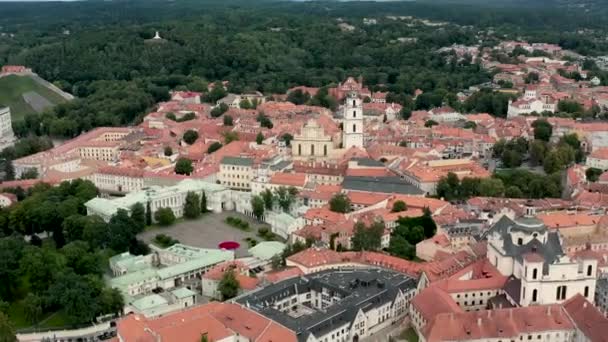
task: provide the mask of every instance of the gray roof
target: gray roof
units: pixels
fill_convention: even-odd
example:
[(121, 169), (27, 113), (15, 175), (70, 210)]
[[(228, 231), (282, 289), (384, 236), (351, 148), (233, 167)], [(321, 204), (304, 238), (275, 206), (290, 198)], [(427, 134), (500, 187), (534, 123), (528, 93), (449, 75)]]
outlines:
[(235, 165), (238, 166), (252, 166), (253, 164), (253, 159), (245, 157), (240, 157), (224, 156), (222, 160), (221, 159), (221, 164)]
[[(322, 271), (297, 278), (292, 278), (266, 287), (260, 290), (239, 298), (238, 302), (294, 331), (300, 341), (305, 341), (311, 333), (318, 337), (341, 326), (351, 325), (360, 310), (365, 312), (379, 306), (393, 302), (400, 291), (405, 293), (416, 288), (416, 281), (411, 277), (389, 270), (370, 268), (372, 269), (350, 269)], [(315, 309), (311, 305), (307, 306), (311, 313), (295, 318), (286, 313), (273, 308), (274, 303), (288, 297), (312, 291), (321, 292), (323, 288), (333, 292), (332, 297), (340, 297), (337, 302), (323, 309)]]
[(370, 158), (358, 157), (360, 158), (353, 158), (350, 160), (355, 161), (356, 161), (359, 166), (374, 167), (384, 167), (383, 163)]
[(372, 192), (387, 193), (393, 193), (411, 195), (421, 195), (425, 193), (416, 187), (406, 182), (399, 177), (395, 176), (385, 177), (368, 177), (346, 176), (342, 184), (343, 188), (347, 190)]
[[(544, 275), (548, 273), (548, 265), (557, 261), (564, 254), (558, 232), (548, 232), (544, 224), (536, 218), (526, 218), (513, 220), (506, 216), (504, 216), (489, 230), (488, 234), (496, 233), (501, 235), (503, 243), (502, 247), (507, 256), (513, 257), (521, 261), (524, 255), (531, 252), (540, 254), (544, 258), (543, 271)], [(547, 233), (547, 237), (546, 242), (542, 243), (539, 239), (534, 238), (526, 244), (522, 245), (513, 244), (510, 234), (511, 231), (521, 231), (529, 233)]]

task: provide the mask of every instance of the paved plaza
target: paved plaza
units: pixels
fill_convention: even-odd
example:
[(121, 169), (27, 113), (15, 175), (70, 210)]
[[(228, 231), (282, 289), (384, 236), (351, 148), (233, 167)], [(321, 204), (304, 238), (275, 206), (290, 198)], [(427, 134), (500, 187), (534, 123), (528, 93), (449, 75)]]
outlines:
[[(240, 248), (235, 251), (235, 257), (241, 257), (249, 255), (247, 251), (249, 247), (244, 238), (250, 237), (256, 239), (259, 243), (263, 240), (256, 236), (258, 228), (266, 226), (249, 217), (236, 212), (225, 212), (217, 214), (213, 213), (208, 213), (195, 220), (182, 220), (175, 224), (169, 227), (160, 227), (145, 231), (137, 236), (147, 243), (151, 243), (154, 238), (157, 234), (164, 234), (170, 236), (184, 244), (204, 248), (218, 248), (218, 244), (223, 241), (230, 240), (240, 243)], [(237, 217), (247, 221), (250, 225), (250, 231), (243, 231), (227, 224), (224, 221), (228, 216)]]

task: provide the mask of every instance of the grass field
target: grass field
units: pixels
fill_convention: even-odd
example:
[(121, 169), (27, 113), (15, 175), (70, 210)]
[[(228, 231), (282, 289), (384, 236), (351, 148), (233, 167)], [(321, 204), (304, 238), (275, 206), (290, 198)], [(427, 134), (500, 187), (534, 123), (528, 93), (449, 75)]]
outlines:
[[(22, 302), (18, 301), (13, 303), (9, 306), (8, 313), (10, 319), (14, 325), (16, 329), (20, 329), (29, 328), (33, 327), (31, 323), (27, 321)], [(68, 320), (63, 313), (60, 311), (51, 313), (43, 314), (39, 323), (35, 328), (42, 329), (46, 329), (64, 327), (68, 325)]]
[(37, 94), (49, 101), (50, 103), (55, 104), (66, 102), (61, 96), (49, 89), (38, 83), (28, 76), (9, 75), (5, 77), (0, 78), (0, 105), (10, 107), (11, 111), (12, 120), (15, 121), (22, 119), (27, 113), (36, 113), (36, 111), (29, 105), (25, 102), (22, 95), (25, 93), (32, 92)]

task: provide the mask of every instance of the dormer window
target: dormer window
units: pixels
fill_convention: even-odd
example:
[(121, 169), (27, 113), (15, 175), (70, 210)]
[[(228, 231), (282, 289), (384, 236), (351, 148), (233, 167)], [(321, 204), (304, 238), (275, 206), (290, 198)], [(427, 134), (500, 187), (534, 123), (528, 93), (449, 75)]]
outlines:
[(519, 245), (523, 245), (523, 239), (522, 238), (518, 238), (517, 243)]

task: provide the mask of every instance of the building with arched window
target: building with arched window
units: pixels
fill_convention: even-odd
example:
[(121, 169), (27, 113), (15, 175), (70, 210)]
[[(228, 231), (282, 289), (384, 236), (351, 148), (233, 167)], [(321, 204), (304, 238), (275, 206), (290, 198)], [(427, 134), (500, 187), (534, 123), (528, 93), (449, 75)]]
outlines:
[(302, 128), (299, 134), (295, 135), (293, 141), (291, 142), (293, 159), (327, 159), (334, 156), (335, 147), (337, 146), (331, 134), (327, 133), (324, 127), (319, 122), (317, 119), (310, 119)]
[(542, 221), (533, 216), (533, 210), (529, 210), (526, 216), (515, 219), (504, 216), (490, 229), (487, 236), (488, 242), (488, 248), (487, 259), (499, 270), (502, 275), (510, 277), (509, 285), (505, 287), (507, 297), (511, 302), (520, 306), (543, 305), (561, 303), (579, 293), (593, 303), (596, 288), (598, 260), (590, 253), (578, 253), (574, 256), (567, 255), (562, 247), (562, 240), (559, 231), (549, 230)]

